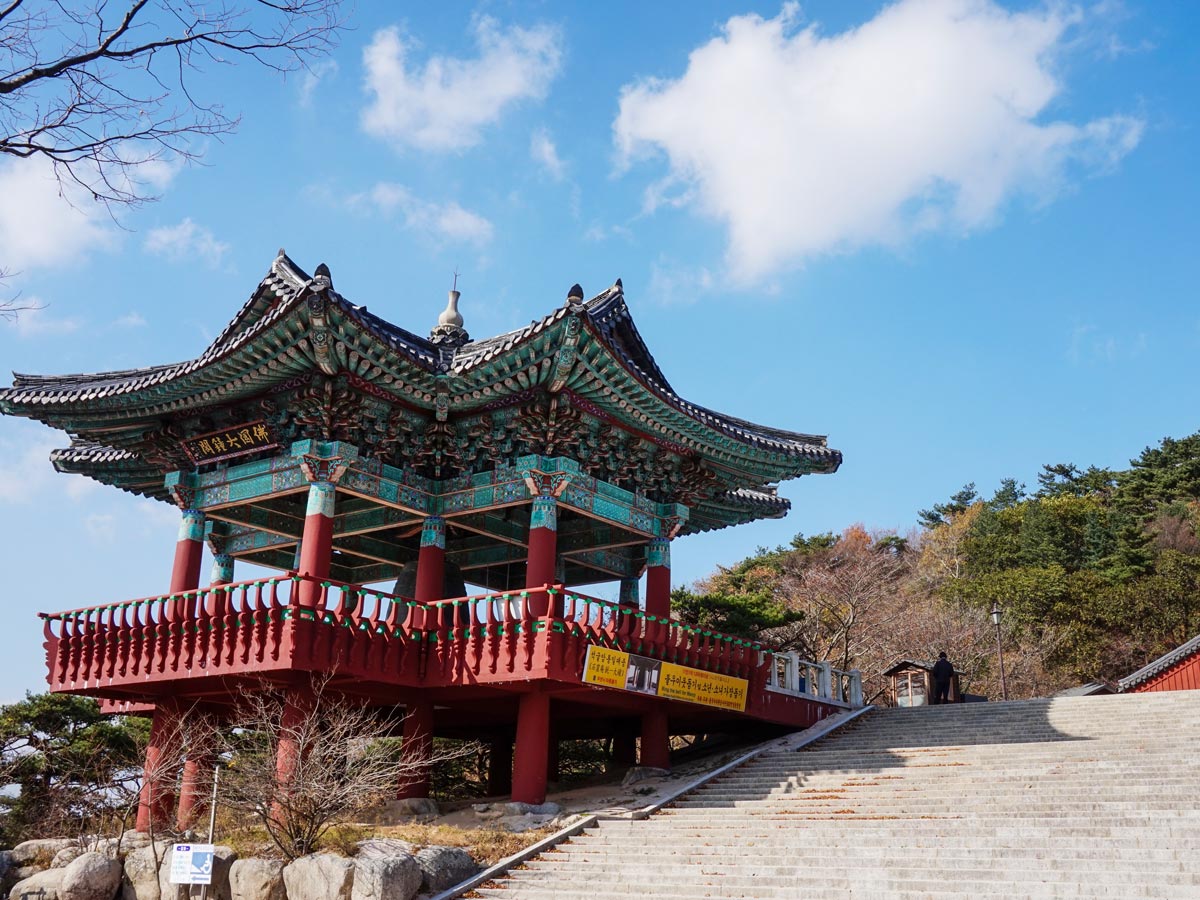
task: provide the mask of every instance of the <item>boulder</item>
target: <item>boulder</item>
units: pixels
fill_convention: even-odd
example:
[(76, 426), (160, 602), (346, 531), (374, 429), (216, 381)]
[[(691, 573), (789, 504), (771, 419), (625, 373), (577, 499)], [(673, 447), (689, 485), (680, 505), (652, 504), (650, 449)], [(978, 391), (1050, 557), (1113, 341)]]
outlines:
[(122, 881), (122, 864), (115, 859), (96, 852), (88, 852), (80, 855), (65, 867), (59, 893), (60, 900), (114, 900)]
[(10, 900), (61, 900), (61, 887), (66, 871), (65, 867), (40, 871), (18, 882), (9, 894)]
[(416, 859), (410, 854), (378, 858), (359, 858), (355, 860), (351, 900), (411, 900), (420, 889), (423, 881), (423, 872)]
[(80, 856), (85, 852), (80, 846), (72, 846), (63, 849), (57, 852), (51, 862), (50, 868), (64, 868)]
[(629, 787), (644, 781), (666, 778), (670, 776), (669, 770), (652, 767), (638, 766), (629, 769), (622, 781), (622, 787)]
[(372, 838), (358, 842), (356, 859), (378, 859), (411, 855), (415, 853), (415, 846), (405, 841), (388, 838)]
[[(229, 869), (237, 858), (236, 854), (229, 846), (215, 846), (212, 875), (208, 893), (209, 900), (230, 900)], [(170, 883), (170, 875), (173, 844), (168, 844), (164, 855), (159, 873), (160, 900), (189, 900), (190, 893), (188, 885)]]
[(533, 804), (518, 802), (511, 802), (503, 804), (503, 816), (522, 816), (526, 815), (545, 816), (556, 816), (562, 812), (562, 808), (559, 804), (552, 802), (545, 802), (541, 804)]
[(484, 821), (494, 820), (505, 816), (504, 804), (481, 803), (471, 805), (477, 819)]
[(429, 893), (438, 893), (457, 884), (475, 874), (479, 868), (468, 852), (462, 848), (438, 846), (430, 846), (416, 853), (416, 859), (423, 873), (422, 889)]
[(159, 876), (159, 864), (155, 857), (156, 851), (160, 859), (169, 860), (171, 845), (160, 843), (153, 846), (149, 845), (132, 850), (126, 855), (121, 888), (121, 900), (161, 900)]
[(288, 900), (350, 900), (355, 865), (352, 860), (329, 854), (314, 854), (295, 859), (283, 869), (283, 877)]
[(18, 844), (10, 851), (12, 861), (17, 867), (36, 866), (40, 868), (46, 868), (54, 857), (59, 851), (69, 847), (76, 846), (76, 842), (68, 838), (31, 839)]
[(251, 858), (235, 860), (230, 868), (229, 879), (231, 900), (286, 900), (283, 875), (285, 861)]

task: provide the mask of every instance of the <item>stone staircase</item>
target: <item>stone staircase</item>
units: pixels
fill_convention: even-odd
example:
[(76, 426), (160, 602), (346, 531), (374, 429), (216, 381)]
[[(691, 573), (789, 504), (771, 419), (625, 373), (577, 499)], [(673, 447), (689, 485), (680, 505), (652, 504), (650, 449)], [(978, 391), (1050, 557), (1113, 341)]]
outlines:
[(857, 900), (944, 900), (973, 897), (1042, 898), (1200, 898), (1200, 690), (872, 711), (834, 734), (802, 750), (769, 750), (643, 821), (606, 821), (469, 896), (524, 900), (626, 900), (630, 898), (853, 898)]

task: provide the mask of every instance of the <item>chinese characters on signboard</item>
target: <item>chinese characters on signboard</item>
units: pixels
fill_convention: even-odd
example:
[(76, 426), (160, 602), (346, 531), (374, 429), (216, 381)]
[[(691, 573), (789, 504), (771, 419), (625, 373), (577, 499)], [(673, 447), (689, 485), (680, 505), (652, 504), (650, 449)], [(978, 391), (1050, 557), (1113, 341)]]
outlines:
[(184, 440), (183, 448), (194, 463), (200, 464), (210, 463), (275, 447), (277, 443), (267, 425), (261, 421), (235, 426)]
[(588, 647), (583, 678), (585, 683), (627, 690), (736, 711), (745, 711), (748, 682), (743, 679), (661, 661), (593, 645)]

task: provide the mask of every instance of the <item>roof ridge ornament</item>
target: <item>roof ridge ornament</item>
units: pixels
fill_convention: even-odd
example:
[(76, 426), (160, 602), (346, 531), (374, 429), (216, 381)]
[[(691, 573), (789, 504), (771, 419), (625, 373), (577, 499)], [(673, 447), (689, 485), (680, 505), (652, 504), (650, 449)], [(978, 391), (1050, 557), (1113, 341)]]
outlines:
[[(430, 334), (430, 341), (437, 345), (456, 349), (471, 341), (469, 334), (463, 327), (464, 319), (458, 309), (458, 302), (462, 292), (452, 288), (448, 293), (448, 303), (446, 309), (441, 312), (438, 318), (438, 323), (432, 330)], [(455, 273), (455, 286), (457, 281), (457, 273)]]

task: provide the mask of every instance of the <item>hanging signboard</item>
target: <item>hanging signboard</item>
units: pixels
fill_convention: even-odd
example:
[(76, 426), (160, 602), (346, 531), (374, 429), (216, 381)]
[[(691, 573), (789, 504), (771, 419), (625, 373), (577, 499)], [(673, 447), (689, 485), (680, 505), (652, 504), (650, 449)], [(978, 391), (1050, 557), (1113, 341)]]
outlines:
[(592, 645), (588, 647), (583, 676), (584, 683), (642, 693), (735, 711), (746, 711), (748, 680), (666, 662), (603, 647)]
[(170, 870), (170, 883), (188, 885), (211, 885), (215, 848), (213, 844), (174, 844)]
[(217, 431), (185, 439), (182, 444), (184, 450), (192, 461), (197, 464), (206, 464), (244, 455), (278, 446), (266, 422), (258, 421), (234, 426)]

